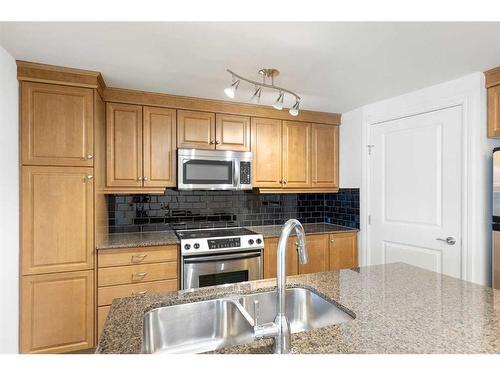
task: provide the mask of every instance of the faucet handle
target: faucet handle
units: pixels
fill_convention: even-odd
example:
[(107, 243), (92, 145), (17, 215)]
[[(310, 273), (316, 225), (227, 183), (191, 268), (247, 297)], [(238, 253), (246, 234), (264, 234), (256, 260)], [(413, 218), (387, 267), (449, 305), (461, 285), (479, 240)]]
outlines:
[(259, 323), (258, 323), (260, 316), (260, 309), (259, 302), (256, 298), (253, 302), (254, 316), (254, 325), (257, 326), (258, 326)]

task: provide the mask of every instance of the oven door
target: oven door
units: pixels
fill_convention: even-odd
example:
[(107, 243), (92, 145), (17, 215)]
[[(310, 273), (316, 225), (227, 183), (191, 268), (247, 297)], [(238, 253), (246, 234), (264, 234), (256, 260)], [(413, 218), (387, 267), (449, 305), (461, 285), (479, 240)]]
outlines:
[(233, 253), (208, 255), (204, 256), (183, 257), (182, 268), (182, 289), (187, 289), (248, 281), (262, 279), (262, 250)]

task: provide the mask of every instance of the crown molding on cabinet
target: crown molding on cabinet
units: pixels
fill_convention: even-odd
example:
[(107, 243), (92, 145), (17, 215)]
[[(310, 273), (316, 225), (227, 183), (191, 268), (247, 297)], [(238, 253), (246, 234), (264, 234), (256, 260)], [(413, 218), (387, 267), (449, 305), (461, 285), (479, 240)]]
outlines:
[(106, 85), (100, 72), (43, 64), (17, 60), (17, 77), (19, 81), (27, 81), (47, 83), (54, 83), (63, 85), (83, 87), (96, 88), (103, 98)]
[(495, 67), (497, 68), (494, 68), (484, 72), (486, 80), (486, 88), (492, 87), (493, 86), (500, 85), (500, 67)]

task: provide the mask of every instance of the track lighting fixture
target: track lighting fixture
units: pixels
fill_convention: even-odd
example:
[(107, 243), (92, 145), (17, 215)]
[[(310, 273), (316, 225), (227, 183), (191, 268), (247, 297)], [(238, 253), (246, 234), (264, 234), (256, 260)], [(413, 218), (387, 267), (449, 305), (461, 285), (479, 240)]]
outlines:
[[(254, 93), (250, 99), (250, 102), (256, 104), (260, 102), (261, 94), (263, 88), (274, 90), (279, 92), (279, 95), (276, 101), (272, 106), (276, 109), (281, 110), (283, 109), (284, 99), (285, 93), (295, 97), (295, 104), (289, 110), (290, 115), (295, 116), (299, 115), (300, 97), (296, 93), (281, 87), (274, 85), (274, 79), (279, 75), (279, 71), (276, 69), (262, 69), (258, 72), (262, 77), (262, 83), (249, 79), (239, 75), (228, 69), (226, 71), (232, 75), (232, 84), (223, 91), (230, 98), (234, 98), (237, 89), (241, 81), (243, 81), (254, 85), (255, 89)], [(272, 83), (266, 83), (266, 79), (270, 79)]]
[(234, 79), (234, 75), (233, 77), (233, 82), (230, 86), (225, 89), (224, 88), (224, 92), (229, 98), (233, 98), (235, 97), (235, 93), (239, 85), (240, 81), (239, 79), (237, 80)]

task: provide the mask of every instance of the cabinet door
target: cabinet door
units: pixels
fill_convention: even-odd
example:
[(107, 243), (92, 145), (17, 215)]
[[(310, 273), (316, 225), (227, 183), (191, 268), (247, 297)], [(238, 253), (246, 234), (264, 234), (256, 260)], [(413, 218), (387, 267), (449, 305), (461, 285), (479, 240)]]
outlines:
[(308, 254), (308, 264), (299, 264), (299, 273), (301, 274), (321, 272), (325, 272), (329, 270), (329, 243), (328, 241), (329, 237), (326, 233), (322, 235), (306, 235), (306, 242)]
[(215, 114), (206, 112), (190, 111), (179, 110), (177, 114), (178, 115), (177, 130), (177, 148), (183, 148), (210, 149), (215, 149)]
[(342, 269), (347, 268), (357, 267), (358, 265), (357, 232), (349, 232), (347, 233), (338, 233), (330, 235), (330, 270)]
[(22, 168), (21, 195), (21, 220), (22, 227), (21, 262), (23, 275), (89, 269), (93, 269), (93, 242), (93, 168), (75, 167), (58, 167), (26, 166)]
[(25, 353), (59, 353), (86, 349), (94, 346), (94, 291), (93, 270), (85, 271), (49, 274), (45, 275), (23, 276), (21, 280), (21, 292), (20, 301), (21, 305), (20, 322), (20, 352)]
[[(275, 278), (277, 274), (277, 250), (278, 238), (270, 238), (264, 240), (264, 278)], [(287, 244), (286, 269), (286, 275), (298, 275), (298, 262), (296, 242), (297, 241), (296, 237), (289, 237)]]
[(142, 116), (142, 107), (134, 105), (110, 103), (107, 103), (106, 112), (107, 162), (107, 186), (112, 187), (142, 187)]
[(311, 155), (312, 161), (312, 186), (319, 188), (338, 188), (339, 164), (339, 140), (338, 136), (339, 132), (339, 127), (334, 125), (312, 124), (312, 151)]
[(487, 94), (488, 98), (488, 137), (500, 137), (500, 85), (488, 88)]
[(278, 188), (282, 187), (282, 124), (281, 120), (258, 118), (251, 118), (251, 149), (253, 153), (253, 187), (273, 187)]
[(144, 107), (143, 142), (143, 174), (145, 187), (159, 187), (176, 186), (176, 111), (171, 109), (148, 107)]
[(216, 149), (221, 150), (244, 151), (250, 151), (250, 118), (245, 116), (218, 114), (216, 116)]
[(54, 165), (77, 166), (93, 166), (93, 93), (92, 89), (29, 82), (22, 82), (21, 87), (21, 146), (22, 164), (29, 165)]
[(285, 188), (299, 188), (311, 186), (311, 160), (310, 156), (311, 132), (311, 124), (301, 122), (283, 121), (283, 178)]

